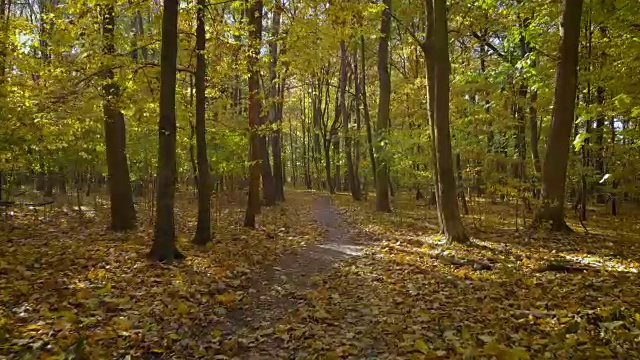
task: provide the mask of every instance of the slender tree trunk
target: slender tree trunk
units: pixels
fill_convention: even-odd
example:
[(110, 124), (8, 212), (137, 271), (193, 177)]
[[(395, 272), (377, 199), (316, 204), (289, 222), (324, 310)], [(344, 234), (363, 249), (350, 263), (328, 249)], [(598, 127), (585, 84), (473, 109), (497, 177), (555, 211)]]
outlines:
[(280, 81), (278, 82), (277, 66), (279, 57), (278, 50), (278, 40), (280, 27), (281, 9), (281, 5), (280, 1), (276, 1), (273, 9), (270, 51), (271, 58), (269, 75), (270, 77), (270, 93), (271, 103), (269, 116), (270, 120), (274, 127), (271, 144), (273, 160), (274, 196), (276, 202), (284, 201), (284, 177), (282, 157), (282, 123), (282, 113), (284, 90), (284, 75), (280, 74)]
[(547, 146), (542, 174), (543, 202), (542, 206), (537, 212), (533, 223), (539, 225), (545, 222), (550, 222), (554, 231), (565, 231), (570, 230), (564, 219), (565, 186), (572, 126), (574, 122), (574, 115), (576, 96), (578, 56), (581, 17), (583, 0), (564, 0), (564, 8), (562, 18), (563, 34), (560, 46), (560, 59), (557, 64), (556, 71), (556, 85), (554, 97), (553, 116), (550, 133), (547, 142)]
[(341, 54), (340, 77), (340, 83), (339, 96), (341, 111), (343, 122), (343, 132), (346, 162), (347, 168), (347, 176), (350, 191), (353, 199), (357, 201), (361, 200), (361, 194), (353, 161), (352, 148), (352, 136), (349, 128), (350, 126), (350, 118), (346, 102), (347, 72), (347, 50), (345, 41), (343, 39), (340, 43)]
[(160, 115), (159, 124), (159, 141), (156, 207), (156, 215), (153, 245), (149, 256), (156, 261), (165, 261), (170, 263), (175, 259), (179, 259), (183, 257), (176, 247), (175, 241), (174, 206), (176, 175), (176, 115), (175, 108), (178, 38), (177, 34), (178, 24), (178, 0), (164, 0), (162, 24), (160, 101), (159, 106)]
[[(436, 97), (435, 86), (436, 82), (435, 73), (435, 57), (433, 53), (435, 39), (434, 38), (434, 11), (433, 0), (425, 0), (425, 11), (427, 20), (426, 27), (426, 43), (421, 46), (426, 59), (427, 90), (428, 92), (428, 117), (431, 140), (430, 144), (431, 150), (431, 158), (434, 176), (435, 200), (437, 209), (441, 208), (440, 199), (440, 191), (438, 165), (437, 159), (435, 117), (435, 101)], [(439, 210), (437, 212), (440, 231), (444, 233), (444, 221), (442, 217), (442, 212)]]
[(355, 153), (354, 158), (354, 167), (355, 183), (359, 190), (360, 198), (362, 198), (362, 191), (360, 177), (361, 151), (360, 138), (362, 121), (361, 120), (360, 91), (359, 87), (360, 85), (360, 81), (358, 69), (358, 46), (356, 45), (353, 52), (354, 84), (354, 92), (355, 90), (354, 102), (356, 118), (356, 133), (355, 140), (353, 145)]
[[(617, 216), (618, 213), (617, 208), (617, 191), (618, 181), (614, 178), (612, 182), (611, 205), (612, 216)], [(610, 157), (612, 160), (614, 155), (616, 144), (616, 137), (615, 120), (612, 116), (609, 121), (609, 125), (611, 133), (611, 148)], [(611, 165), (611, 160), (607, 166), (607, 172), (612, 173), (614, 169)]]
[(456, 184), (454, 175), (449, 124), (449, 96), (450, 86), (449, 82), (450, 68), (448, 46), (448, 34), (446, 0), (434, 0), (434, 29), (433, 43), (435, 79), (435, 99), (434, 106), (436, 154), (438, 174), (440, 201), (441, 208), (438, 209), (442, 214), (444, 233), (447, 238), (453, 241), (460, 242), (468, 241), (460, 216), (456, 195)]
[(245, 214), (244, 227), (255, 228), (255, 216), (260, 212), (261, 207), (259, 190), (260, 186), (261, 168), (260, 160), (263, 160), (261, 141), (261, 137), (258, 133), (261, 123), (261, 111), (262, 106), (259, 93), (260, 89), (259, 82), (259, 50), (261, 45), (262, 33), (262, 11), (263, 5), (262, 0), (244, 0), (247, 7), (247, 13), (249, 29), (249, 38), (251, 52), (248, 61), (248, 66), (249, 76), (248, 80), (249, 102), (249, 120), (251, 164), (249, 169), (250, 173), (248, 204)]
[(530, 138), (532, 159), (535, 172), (537, 177), (541, 175), (541, 165), (539, 151), (539, 143), (538, 122), (538, 118), (536, 104), (538, 95), (537, 91), (533, 91), (530, 96), (529, 118)]
[(294, 133), (293, 126), (293, 121), (291, 117), (289, 117), (289, 158), (291, 170), (291, 178), (294, 189), (297, 185), (297, 155), (294, 151), (294, 148), (298, 148), (297, 133), (298, 132)]
[(376, 203), (376, 210), (383, 212), (390, 212), (391, 210), (389, 199), (389, 163), (387, 157), (387, 153), (384, 148), (384, 144), (388, 136), (390, 116), (390, 106), (391, 84), (389, 70), (389, 43), (391, 32), (391, 0), (382, 0), (385, 6), (382, 15), (380, 31), (381, 35), (378, 46), (378, 63), (379, 87), (380, 90), (378, 108), (378, 117), (376, 127), (377, 139), (376, 143), (377, 149)]
[(331, 143), (332, 143), (330, 138), (328, 139), (326, 135), (323, 139), (324, 159), (325, 174), (327, 186), (330, 194), (334, 194), (335, 192), (334, 182), (331, 173), (331, 158), (330, 160)]
[(267, 134), (262, 133), (264, 130), (264, 125), (268, 125), (268, 121), (266, 116), (260, 116), (260, 133), (258, 134), (261, 157), (261, 164), (263, 197), (264, 205), (268, 207), (272, 206), (276, 204), (275, 187), (275, 183), (270, 160), (267, 141)]
[(196, 107), (196, 114), (195, 125), (197, 153), (197, 163), (198, 175), (197, 179), (198, 189), (198, 216), (196, 232), (193, 241), (195, 244), (204, 245), (211, 240), (211, 188), (210, 174), (206, 140), (206, 97), (205, 93), (206, 65), (205, 53), (206, 43), (205, 18), (206, 0), (197, 0), (196, 53), (195, 89)]
[(461, 157), (460, 153), (456, 153), (456, 161), (457, 179), (457, 183), (460, 188), (458, 192), (464, 215), (468, 215), (469, 213), (468, 205), (466, 199), (466, 197), (464, 189), (461, 185), (463, 180), (462, 171)]
[[(119, 107), (121, 89), (114, 79), (114, 71), (107, 65), (104, 74), (104, 83), (103, 87), (104, 97), (103, 107), (106, 154), (107, 162), (111, 215), (111, 230), (116, 231), (124, 231), (136, 229), (136, 217), (129, 175), (128, 162), (126, 151), (126, 134), (124, 116)], [(103, 53), (108, 58), (115, 55), (115, 42), (114, 37), (115, 25), (114, 4), (106, 2), (102, 4)]]
[(364, 118), (367, 137), (368, 152), (370, 160), (374, 183), (374, 187), (377, 182), (377, 172), (376, 159), (374, 151), (374, 147), (370, 114), (368, 104), (366, 88), (366, 68), (365, 45), (365, 40), (363, 35), (360, 40), (361, 61), (362, 67), (361, 66), (362, 78), (360, 92), (362, 97)]

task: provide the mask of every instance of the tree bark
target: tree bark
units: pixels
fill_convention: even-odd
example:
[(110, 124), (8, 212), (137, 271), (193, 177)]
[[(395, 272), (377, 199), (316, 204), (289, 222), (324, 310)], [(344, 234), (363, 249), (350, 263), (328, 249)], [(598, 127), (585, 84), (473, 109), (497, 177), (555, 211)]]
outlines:
[(435, 78), (435, 99), (434, 104), (436, 154), (438, 173), (440, 204), (439, 211), (442, 215), (444, 234), (450, 241), (463, 242), (468, 241), (460, 216), (456, 194), (456, 185), (453, 168), (450, 131), (449, 126), (449, 96), (450, 86), (449, 82), (450, 68), (448, 46), (448, 36), (446, 0), (434, 0), (434, 41), (433, 45)]
[(391, 32), (391, 0), (382, 0), (385, 7), (382, 13), (381, 25), (380, 30), (381, 35), (378, 46), (378, 61), (379, 91), (378, 114), (376, 130), (377, 135), (376, 144), (377, 150), (376, 203), (376, 210), (383, 212), (390, 212), (391, 210), (389, 199), (389, 164), (385, 148), (389, 129), (390, 115), (390, 106), (391, 84), (389, 70), (389, 43)]
[(153, 246), (149, 255), (153, 260), (170, 263), (183, 257), (176, 247), (175, 242), (174, 207), (176, 172), (176, 113), (175, 109), (177, 56), (178, 44), (178, 0), (165, 0), (163, 7), (161, 51), (161, 76), (159, 110), (160, 114), (159, 123), (159, 142), (156, 204), (156, 215)]
[(262, 0), (245, 0), (249, 27), (249, 38), (251, 50), (248, 61), (248, 68), (249, 76), (248, 80), (249, 102), (249, 107), (248, 112), (249, 118), (250, 148), (249, 191), (247, 208), (245, 213), (244, 226), (254, 228), (256, 215), (260, 212), (260, 196), (261, 160), (263, 160), (260, 136), (258, 133), (261, 123), (261, 114), (262, 106), (259, 93), (260, 89), (259, 82), (259, 50), (261, 45), (262, 33), (262, 11), (263, 5)]
[(360, 40), (361, 62), (362, 81), (360, 87), (363, 106), (363, 112), (367, 136), (368, 152), (370, 160), (374, 183), (374, 187), (377, 182), (377, 172), (376, 159), (374, 151), (374, 147), (371, 123), (370, 114), (368, 104), (366, 88), (366, 68), (365, 45), (365, 37), (362, 35)]
[[(104, 83), (102, 87), (104, 95), (103, 109), (106, 153), (108, 173), (111, 217), (110, 229), (117, 232), (131, 230), (136, 228), (136, 216), (131, 188), (126, 150), (126, 134), (124, 116), (119, 107), (121, 89), (114, 78), (114, 71), (108, 66), (104, 72)], [(115, 42), (114, 38), (115, 24), (114, 4), (107, 2), (102, 4), (103, 53), (107, 59), (115, 55)]]
[(344, 143), (349, 189), (353, 199), (357, 201), (361, 200), (361, 193), (353, 160), (352, 147), (353, 143), (351, 133), (349, 128), (350, 118), (346, 102), (347, 72), (347, 50), (345, 41), (343, 39), (340, 43), (341, 54), (339, 98), (343, 123), (343, 129)]
[(206, 134), (206, 97), (205, 93), (206, 65), (205, 53), (206, 41), (205, 16), (206, 0), (197, 0), (196, 48), (195, 94), (196, 105), (195, 128), (197, 154), (197, 166), (198, 174), (197, 178), (198, 190), (198, 216), (196, 232), (193, 240), (194, 244), (203, 245), (211, 241), (211, 188), (210, 173), (207, 153)]
[(536, 176), (540, 176), (542, 170), (541, 167), (539, 148), (538, 118), (536, 104), (538, 95), (537, 91), (533, 91), (530, 96), (529, 116), (530, 138), (532, 158), (534, 168)]
[[(433, 168), (434, 178), (434, 186), (435, 190), (433, 195), (437, 209), (441, 208), (440, 201), (440, 192), (436, 144), (435, 125), (435, 85), (436, 81), (435, 76), (435, 59), (433, 51), (434, 49), (434, 11), (433, 0), (425, 0), (426, 28), (426, 42), (423, 44), (422, 49), (425, 56), (428, 98), (428, 118), (430, 134), (431, 159)], [(444, 232), (444, 221), (442, 218), (442, 212), (438, 209), (437, 213), (440, 231)]]
[(278, 51), (278, 40), (280, 28), (281, 8), (280, 1), (276, 1), (273, 8), (270, 52), (271, 58), (269, 75), (270, 79), (270, 96), (271, 104), (269, 116), (270, 120), (274, 127), (271, 144), (273, 160), (274, 197), (276, 202), (284, 201), (284, 180), (282, 156), (281, 133), (282, 112), (284, 89), (284, 76), (280, 74), (280, 82), (278, 83), (277, 65), (279, 56)]
[(553, 116), (550, 133), (547, 142), (547, 146), (542, 174), (543, 205), (536, 213), (533, 224), (539, 225), (550, 222), (553, 231), (571, 231), (564, 219), (565, 186), (572, 126), (574, 122), (574, 116), (576, 97), (578, 54), (581, 17), (583, 0), (564, 0), (562, 18), (563, 32), (559, 50), (560, 56), (556, 69), (556, 86), (554, 95)]

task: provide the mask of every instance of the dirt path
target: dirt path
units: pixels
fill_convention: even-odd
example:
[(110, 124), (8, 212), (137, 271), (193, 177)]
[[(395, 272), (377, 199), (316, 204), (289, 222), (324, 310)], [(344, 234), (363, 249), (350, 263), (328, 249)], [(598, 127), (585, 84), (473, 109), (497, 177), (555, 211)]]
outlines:
[[(344, 259), (361, 254), (362, 249), (353, 242), (349, 234), (341, 225), (337, 210), (329, 197), (323, 196), (314, 199), (311, 206), (314, 220), (323, 226), (327, 232), (323, 241), (317, 244), (302, 247), (282, 258), (277, 266), (264, 269), (264, 273), (252, 282), (243, 306), (232, 311), (227, 315), (229, 326), (226, 332), (231, 336), (237, 339), (243, 339), (266, 329), (273, 328), (277, 322), (281, 320), (303, 300), (300, 296), (302, 292), (314, 289), (314, 282), (315, 278), (327, 271), (334, 265)], [(279, 344), (266, 342), (255, 347), (251, 344), (243, 346), (239, 343), (238, 354), (242, 359), (255, 359), (272, 358)]]

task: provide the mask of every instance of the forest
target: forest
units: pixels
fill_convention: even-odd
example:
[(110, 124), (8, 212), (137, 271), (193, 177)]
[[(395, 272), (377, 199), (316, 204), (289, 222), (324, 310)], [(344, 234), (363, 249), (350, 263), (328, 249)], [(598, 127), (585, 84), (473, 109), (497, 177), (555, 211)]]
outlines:
[(629, 359), (640, 358), (640, 90), (637, 74), (640, 56), (640, 2), (631, 0), (0, 0), (0, 359)]

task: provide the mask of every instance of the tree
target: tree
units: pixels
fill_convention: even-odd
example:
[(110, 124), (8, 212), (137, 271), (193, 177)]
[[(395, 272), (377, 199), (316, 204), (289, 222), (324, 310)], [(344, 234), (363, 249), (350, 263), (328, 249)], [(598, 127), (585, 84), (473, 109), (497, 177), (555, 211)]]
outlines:
[(442, 221), (445, 236), (452, 241), (465, 242), (468, 238), (463, 227), (458, 207), (456, 185), (454, 174), (449, 123), (450, 62), (449, 61), (447, 16), (446, 0), (434, 0), (433, 10), (433, 41), (435, 90), (434, 109), (435, 137), (439, 195), (438, 208)]
[(278, 81), (278, 75), (277, 68), (279, 59), (278, 48), (278, 44), (280, 32), (281, 5), (277, 0), (273, 7), (270, 50), (271, 61), (269, 70), (270, 84), (270, 97), (271, 103), (269, 116), (270, 122), (274, 127), (271, 141), (271, 145), (273, 157), (273, 163), (274, 193), (275, 201), (284, 201), (284, 175), (283, 173), (281, 127), (284, 92), (284, 77), (281, 73)]
[[(103, 109), (104, 113), (104, 129), (111, 211), (111, 230), (116, 231), (133, 230), (136, 226), (136, 217), (131, 188), (126, 150), (126, 132), (123, 112), (119, 109), (120, 95), (120, 87), (114, 79), (114, 72), (109, 61), (104, 71), (104, 83), (102, 88), (104, 95)], [(110, 2), (101, 3), (102, 11), (103, 53), (108, 61), (116, 54), (114, 37), (115, 27), (114, 5)]]
[(361, 200), (361, 191), (353, 160), (352, 149), (352, 136), (349, 127), (349, 113), (346, 101), (346, 92), (348, 72), (348, 64), (346, 43), (343, 39), (340, 43), (341, 64), (340, 62), (340, 81), (339, 94), (340, 110), (343, 122), (343, 132), (345, 144), (344, 143), (347, 168), (347, 174), (350, 192), (354, 200), (358, 201)]
[(379, 87), (378, 119), (376, 125), (377, 135), (376, 144), (378, 150), (376, 164), (377, 168), (376, 185), (376, 211), (387, 212), (391, 211), (389, 199), (389, 167), (388, 158), (385, 149), (389, 129), (390, 115), (391, 81), (389, 73), (389, 42), (391, 34), (391, 0), (384, 0), (385, 10), (383, 8), (380, 31), (381, 35), (378, 46), (378, 63)]
[(260, 98), (259, 71), (258, 65), (260, 44), (262, 37), (262, 12), (263, 6), (261, 0), (246, 0), (245, 4), (246, 8), (249, 28), (248, 32), (250, 44), (250, 52), (248, 62), (248, 71), (249, 75), (248, 82), (249, 110), (248, 108), (249, 126), (250, 159), (249, 174), (249, 185), (248, 202), (245, 214), (244, 227), (255, 227), (255, 217), (260, 211), (260, 194), (261, 160), (263, 160), (261, 138), (258, 132), (261, 124), (261, 115), (262, 107)]
[(359, 94), (361, 95), (363, 104), (363, 110), (366, 132), (368, 152), (372, 170), (374, 185), (377, 184), (377, 170), (373, 136), (367, 97), (366, 86), (366, 68), (365, 45), (365, 39), (363, 35), (360, 38), (361, 69), (362, 75), (362, 80), (359, 87)]
[(560, 58), (556, 67), (556, 86), (554, 94), (553, 116), (542, 171), (542, 183), (543, 203), (540, 209), (536, 212), (534, 224), (539, 225), (550, 222), (553, 231), (566, 231), (570, 230), (564, 219), (564, 208), (565, 188), (570, 142), (570, 138), (574, 120), (576, 98), (578, 55), (583, 0), (564, 0), (563, 5), (562, 20), (563, 32), (559, 50)]
[(156, 202), (157, 203), (153, 245), (150, 254), (152, 260), (171, 263), (175, 259), (180, 259), (184, 257), (176, 247), (176, 241), (174, 219), (174, 208), (176, 173), (176, 99), (176, 80), (178, 41), (178, 6), (179, 0), (165, 0), (163, 6), (161, 52), (161, 69), (159, 109), (160, 113), (159, 122), (158, 178)]
[(197, 150), (198, 216), (197, 227), (193, 242), (200, 245), (204, 245), (211, 240), (211, 208), (210, 171), (207, 153), (206, 134), (206, 100), (205, 89), (206, 69), (205, 48), (206, 44), (205, 17), (206, 0), (197, 0), (196, 54), (195, 88), (196, 108), (195, 130)]

